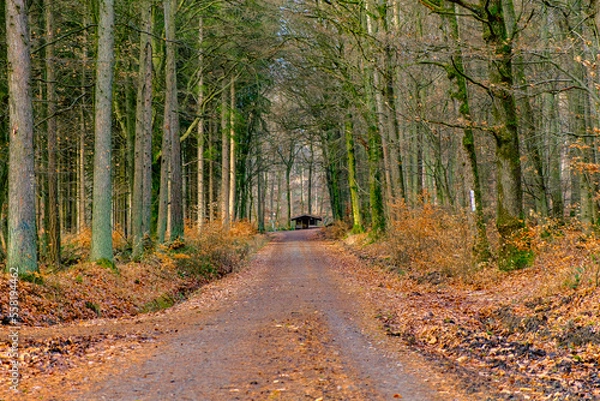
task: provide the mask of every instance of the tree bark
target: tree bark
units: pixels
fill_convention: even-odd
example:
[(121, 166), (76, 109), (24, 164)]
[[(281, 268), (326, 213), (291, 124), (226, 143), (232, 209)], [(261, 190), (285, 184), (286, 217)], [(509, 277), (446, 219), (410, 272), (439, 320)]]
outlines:
[(362, 219), (356, 174), (356, 166), (354, 137), (352, 120), (352, 116), (350, 113), (346, 116), (345, 127), (345, 135), (347, 155), (348, 175), (348, 179), (353, 217), (353, 232), (358, 233), (363, 232), (363, 226)]
[(132, 256), (134, 260), (140, 260), (144, 250), (144, 238), (150, 236), (150, 226), (145, 217), (151, 215), (148, 209), (152, 206), (147, 202), (144, 195), (147, 187), (151, 187), (151, 168), (146, 165), (152, 156), (145, 153), (151, 148), (152, 134), (152, 48), (150, 36), (152, 27), (151, 5), (149, 1), (144, 1), (140, 8), (142, 23), (142, 31), (140, 35), (140, 48), (138, 84), (136, 107), (134, 172), (134, 183), (132, 201), (132, 235), (133, 249)]
[(202, 230), (206, 218), (205, 214), (206, 210), (204, 174), (204, 152), (205, 150), (204, 125), (204, 64), (203, 43), (204, 39), (203, 18), (199, 16), (198, 37), (198, 43), (200, 49), (198, 59), (199, 65), (197, 91), (197, 107), (199, 119), (197, 130), (197, 225), (198, 231)]
[(496, 146), (497, 196), (497, 214), (496, 223), (503, 242), (508, 240), (524, 226), (523, 215), (521, 173), (517, 112), (515, 98), (512, 90), (514, 81), (512, 67), (513, 50), (507, 34), (503, 10), (502, 0), (483, 1), (481, 9), (485, 14), (484, 39), (490, 49), (489, 62), (490, 93), (492, 97), (492, 111), (497, 127), (495, 132)]
[[(79, 114), (80, 120), (79, 124), (80, 130), (78, 138), (78, 156), (77, 177), (78, 181), (77, 200), (77, 232), (80, 234), (87, 228), (88, 224), (87, 212), (88, 208), (88, 200), (86, 188), (86, 175), (85, 177), (86, 165), (85, 155), (86, 147), (86, 139), (88, 128), (86, 114), (85, 102), (81, 102), (79, 109)], [(88, 62), (87, 51), (88, 35), (84, 34), (82, 50), (81, 82), (80, 83), (82, 94), (86, 94)], [(84, 25), (88, 25), (87, 17), (84, 21)]]
[(177, 87), (176, 62), (176, 37), (175, 16), (177, 5), (177, 0), (164, 0), (165, 18), (166, 46), (166, 86), (165, 119), (169, 124), (165, 127), (165, 131), (170, 137), (171, 146), (170, 165), (169, 200), (170, 206), (169, 221), (169, 236), (171, 242), (184, 237), (183, 205), (183, 191), (181, 153), (181, 144), (179, 136), (180, 123), (179, 122)]
[(45, 50), (46, 62), (46, 72), (47, 138), (48, 166), (48, 189), (47, 220), (48, 224), (47, 229), (47, 251), (48, 263), (56, 267), (60, 267), (61, 259), (61, 238), (59, 214), (59, 201), (57, 165), (57, 137), (56, 108), (56, 91), (55, 87), (56, 77), (54, 57), (54, 5), (52, 0), (45, 0), (44, 5), (46, 22), (46, 46)]
[(90, 255), (90, 259), (97, 262), (105, 260), (113, 264), (112, 219), (112, 212), (111, 208), (112, 198), (112, 94), (114, 59), (114, 0), (99, 0), (99, 7), (98, 44), (96, 74), (95, 109), (95, 135), (94, 158), (93, 203), (92, 228), (92, 239)]
[(31, 90), (31, 63), (27, 7), (24, 0), (6, 0), (6, 31), (8, 72), (9, 107), (10, 129), (8, 179), (9, 183), (8, 234), (7, 267), (9, 273), (28, 274), (38, 271), (37, 260), (37, 238), (35, 206), (36, 202), (35, 189), (33, 133), (33, 112)]
[(230, 82), (230, 96), (229, 119), (229, 185), (228, 194), (229, 198), (228, 202), (229, 212), (228, 212), (230, 221), (235, 221), (236, 191), (236, 151), (235, 128), (235, 80), (232, 75)]
[(226, 230), (228, 230), (230, 226), (229, 204), (230, 176), (230, 164), (229, 160), (230, 156), (230, 143), (228, 125), (228, 116), (227, 112), (228, 106), (228, 100), (226, 88), (226, 84), (224, 82), (221, 98), (221, 181), (221, 191), (220, 195), (221, 201), (221, 211), (222, 227)]
[[(383, 163), (385, 199), (384, 202), (384, 210), (387, 210), (394, 196), (392, 182), (392, 170), (390, 161), (388, 133), (389, 126), (386, 119), (387, 114), (384, 103), (383, 90), (380, 73), (378, 69), (378, 65), (383, 65), (382, 58), (377, 55), (375, 57), (376, 62), (371, 66), (372, 82), (371, 89), (374, 93), (375, 109), (377, 120), (377, 126), (380, 138)], [(375, 32), (374, 22), (371, 16), (372, 11), (371, 9), (370, 0), (366, 0), (365, 4), (367, 32), (369, 36), (374, 36)]]
[(452, 5), (447, 20), (449, 21), (451, 38), (456, 45), (454, 52), (453, 68), (457, 71), (449, 70), (450, 76), (455, 77), (457, 87), (454, 96), (459, 103), (459, 112), (467, 123), (463, 131), (463, 146), (466, 152), (471, 174), (471, 184), (473, 189), (475, 208), (475, 223), (477, 230), (477, 235), (475, 243), (474, 250), (477, 259), (484, 261), (489, 259), (491, 255), (483, 210), (483, 200), (477, 156), (475, 145), (475, 138), (473, 130), (470, 126), (472, 120), (464, 65), (462, 51), (459, 45), (460, 41), (460, 32), (458, 20), (456, 13), (456, 5)]
[[(519, 128), (527, 151), (533, 167), (533, 183), (533, 192), (536, 209), (544, 216), (548, 216), (548, 192), (547, 179), (544, 174), (545, 168), (543, 161), (540, 140), (541, 135), (538, 134), (535, 119), (536, 115), (531, 104), (527, 82), (525, 75), (523, 56), (518, 53), (513, 55), (513, 71), (516, 84), (523, 89), (523, 94), (516, 98), (516, 104), (518, 108), (520, 120)], [(505, 24), (507, 28), (507, 37), (513, 47), (517, 38), (518, 27), (517, 26), (517, 19), (514, 8), (513, 0), (503, 0), (503, 6), (505, 13)]]

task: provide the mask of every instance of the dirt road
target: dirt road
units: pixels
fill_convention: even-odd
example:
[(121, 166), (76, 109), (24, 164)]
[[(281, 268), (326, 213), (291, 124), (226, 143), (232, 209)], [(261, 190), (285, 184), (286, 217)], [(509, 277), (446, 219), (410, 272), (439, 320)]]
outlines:
[[(323, 242), (315, 240), (315, 229), (277, 234), (272, 242), (258, 253), (248, 268), (161, 316), (144, 318), (124, 324), (110, 323), (108, 327), (96, 326), (94, 330), (103, 332), (142, 332), (154, 326), (156, 340), (123, 357), (115, 358), (94, 369), (82, 367), (74, 370), (62, 383), (62, 394), (54, 394), (55, 399), (103, 400), (384, 400), (400, 399), (415, 401), (451, 399), (439, 395), (428, 383), (428, 373), (410, 368), (407, 353), (396, 352), (391, 338), (385, 336), (369, 308), (332, 265), (335, 257)], [(79, 377), (76, 384), (71, 377)]]

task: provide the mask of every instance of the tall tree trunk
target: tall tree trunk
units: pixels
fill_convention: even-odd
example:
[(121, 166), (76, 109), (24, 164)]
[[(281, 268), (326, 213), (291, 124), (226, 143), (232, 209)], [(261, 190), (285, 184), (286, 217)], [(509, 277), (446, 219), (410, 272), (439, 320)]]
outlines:
[(286, 226), (291, 229), (292, 207), (292, 202), (291, 179), (291, 174), (292, 164), (286, 165), (285, 177), (286, 189), (287, 211), (287, 222)]
[(406, 201), (406, 188), (404, 178), (404, 174), (403, 157), (400, 146), (401, 132), (398, 117), (397, 95), (398, 61), (392, 43), (400, 28), (398, 18), (398, 5), (397, 0), (389, 0), (383, 9), (381, 18), (386, 32), (386, 40), (384, 52), (385, 56), (385, 86), (384, 90), (385, 98), (385, 102), (388, 109), (388, 124), (390, 151), (390, 160), (392, 172), (393, 184), (397, 189), (394, 191), (397, 197)]
[[(87, 226), (87, 203), (86, 178), (85, 174), (86, 166), (85, 156), (86, 146), (86, 136), (88, 130), (85, 103), (82, 101), (79, 108), (80, 120), (79, 124), (80, 130), (78, 140), (78, 171), (77, 176), (78, 180), (77, 201), (77, 218), (77, 231), (80, 235)], [(81, 72), (81, 89), (82, 95), (86, 94), (88, 62), (87, 51), (88, 35), (84, 34), (82, 51)], [(84, 18), (84, 25), (87, 26), (88, 24), (87, 18)]]
[(175, 16), (177, 5), (177, 0), (164, 0), (166, 43), (166, 86), (165, 119), (168, 123), (164, 132), (170, 136), (170, 168), (169, 197), (170, 212), (168, 220), (170, 241), (173, 241), (183, 237), (184, 231), (183, 208), (183, 200), (181, 150), (181, 144), (179, 136), (179, 130), (180, 126), (179, 122), (176, 67), (176, 37)]
[(381, 139), (375, 126), (372, 123), (368, 128), (368, 139), (369, 147), (368, 151), (369, 167), (369, 183), (370, 191), (369, 191), (371, 218), (371, 229), (376, 236), (385, 232), (386, 223), (383, 196), (381, 188), (381, 173), (380, 169), (381, 159)]
[(362, 215), (361, 214), (360, 201), (356, 176), (356, 166), (354, 138), (352, 116), (349, 112), (345, 122), (345, 135), (347, 155), (348, 177), (353, 219), (353, 233), (359, 233), (363, 231)]
[[(146, 202), (145, 196), (146, 188), (151, 186), (151, 170), (146, 164), (152, 156), (144, 154), (151, 148), (152, 134), (152, 48), (150, 36), (152, 28), (151, 4), (147, 0), (142, 3), (140, 8), (142, 23), (142, 31), (140, 35), (140, 50), (138, 84), (136, 107), (134, 178), (134, 183), (132, 201), (132, 233), (133, 249), (132, 256), (135, 261), (142, 257), (144, 249), (143, 244), (144, 238), (150, 236), (150, 225), (145, 218), (149, 213), (150, 204)], [(150, 146), (146, 145), (150, 141)]]
[[(522, 88), (524, 93), (516, 99), (516, 104), (518, 108), (520, 121), (519, 127), (521, 132), (524, 143), (533, 167), (534, 181), (533, 189), (536, 207), (543, 217), (548, 215), (548, 195), (547, 180), (544, 174), (545, 168), (543, 161), (541, 147), (543, 146), (540, 141), (540, 136), (537, 130), (534, 111), (530, 101), (529, 90), (529, 86), (525, 76), (523, 56), (518, 53), (513, 55), (513, 71), (515, 80), (517, 85)], [(514, 48), (517, 37), (518, 28), (517, 25), (517, 19), (514, 8), (513, 0), (503, 0), (503, 6), (505, 13), (505, 21), (508, 39)]]
[(229, 160), (230, 156), (230, 142), (228, 126), (228, 116), (227, 112), (228, 106), (228, 100), (225, 81), (223, 79), (224, 85), (221, 98), (221, 182), (221, 191), (220, 195), (221, 201), (221, 211), (222, 225), (225, 230), (228, 230), (230, 226), (229, 204), (230, 176), (230, 164)]
[(163, 133), (161, 147), (161, 164), (160, 177), (159, 198), (158, 207), (157, 230), (157, 241), (160, 243), (164, 243), (166, 238), (169, 215), (169, 196), (171, 153), (171, 139), (170, 132), (164, 128), (168, 123), (168, 112), (165, 116), (165, 120), (163, 123)]
[(461, 40), (456, 5), (451, 5), (447, 19), (450, 26), (450, 35), (452, 40), (456, 45), (454, 52), (454, 59), (453, 68), (455, 68), (457, 73), (450, 71), (449, 75), (455, 77), (457, 89), (454, 95), (455, 99), (459, 102), (459, 111), (463, 118), (468, 122), (463, 130), (463, 138), (462, 143), (468, 158), (471, 175), (471, 183), (474, 197), (475, 209), (475, 223), (477, 230), (477, 234), (474, 249), (477, 258), (482, 261), (488, 260), (491, 255), (487, 234), (486, 225), (483, 209), (483, 200), (477, 156), (475, 145), (475, 139), (473, 129), (469, 126), (472, 119), (468, 94), (468, 89), (465, 74), (462, 51), (459, 44)]
[(209, 220), (211, 223), (214, 221), (216, 212), (215, 197), (215, 170), (214, 172), (215, 160), (214, 161), (215, 153), (214, 136), (216, 129), (214, 123), (209, 125), (209, 136), (208, 140), (209, 148), (209, 152), (210, 156), (208, 170), (208, 196), (209, 216)]
[(112, 162), (111, 158), (112, 140), (112, 93), (114, 58), (114, 0), (99, 0), (99, 7), (100, 14), (98, 29), (98, 42), (96, 76), (95, 107), (95, 135), (94, 158), (93, 203), (92, 228), (92, 238), (90, 256), (91, 261), (100, 261), (105, 260), (112, 263), (113, 255), (111, 203), (112, 197)]
[(313, 206), (312, 198), (313, 196), (313, 182), (314, 160), (314, 154), (313, 143), (312, 138), (309, 145), (310, 151), (310, 158), (308, 176), (308, 184), (307, 195), (308, 201), (307, 206), (308, 214), (310, 215), (312, 214)]
[(265, 177), (265, 173), (262, 169), (262, 149), (258, 148), (257, 151), (257, 163), (258, 167), (257, 186), (257, 218), (258, 230), (261, 234), (265, 232), (265, 192), (266, 188)]
[(87, 211), (87, 198), (85, 170), (86, 163), (85, 159), (86, 143), (86, 136), (87, 130), (85, 106), (82, 104), (80, 108), (80, 129), (78, 141), (78, 191), (77, 195), (78, 207), (78, 224), (77, 229), (78, 233), (82, 233), (87, 226), (86, 209)]
[[(578, 153), (577, 157), (576, 170), (579, 176), (580, 208), (580, 217), (583, 222), (589, 225), (597, 223), (598, 213), (598, 205), (596, 199), (597, 179), (595, 153), (595, 138), (590, 137), (590, 133), (594, 131), (592, 120), (592, 106), (589, 94), (583, 90), (576, 90), (569, 94), (572, 130), (577, 140), (575, 148)], [(573, 25), (570, 31), (574, 44), (572, 48), (572, 55), (573, 63), (571, 70), (578, 81), (589, 88), (591, 79), (583, 63), (586, 57), (585, 50), (587, 46), (585, 39), (584, 25), (581, 21), (585, 13), (582, 8), (582, 1), (574, 1), (572, 5), (573, 15), (576, 20), (571, 23)]]
[(197, 91), (197, 111), (200, 119), (198, 123), (197, 132), (197, 226), (199, 231), (201, 231), (205, 221), (205, 215), (206, 207), (204, 183), (204, 152), (205, 148), (204, 127), (204, 56), (202, 47), (204, 39), (203, 18), (199, 16), (198, 41), (200, 49), (198, 59), (199, 65)]
[(235, 80), (232, 75), (230, 82), (230, 96), (229, 119), (229, 154), (229, 185), (228, 194), (229, 198), (228, 202), (229, 210), (229, 217), (231, 221), (235, 221), (235, 208), (236, 204), (235, 200), (236, 190), (236, 152), (235, 129)]
[[(384, 183), (385, 196), (384, 205), (384, 210), (387, 210), (394, 196), (392, 182), (393, 184), (391, 163), (390, 162), (388, 132), (389, 126), (386, 119), (387, 114), (384, 103), (383, 88), (380, 72), (378, 69), (379, 65), (383, 65), (381, 57), (378, 55), (374, 57), (378, 62), (371, 66), (372, 82), (372, 86), (370, 90), (374, 92), (375, 110), (377, 118), (377, 126), (380, 138), (383, 161)], [(365, 0), (365, 5), (367, 34), (372, 37), (375, 35), (374, 21), (371, 15), (373, 11), (369, 0)]]
[[(485, 13), (484, 34), (484, 39), (491, 51), (489, 65), (490, 91), (492, 98), (492, 112), (497, 128), (495, 132), (496, 146), (497, 196), (497, 213), (496, 224), (504, 245), (524, 226), (523, 215), (521, 173), (521, 163), (520, 158), (517, 115), (515, 98), (512, 90), (514, 81), (512, 67), (513, 50), (507, 34), (503, 10), (502, 0), (482, 0), (481, 10)], [(504, 247), (502, 258), (506, 258), (506, 262), (511, 263), (510, 256), (506, 254), (512, 250)]]
[(336, 151), (335, 144), (338, 138), (334, 130), (325, 126), (323, 130), (326, 136), (323, 141), (323, 157), (324, 159), (326, 179), (333, 220), (343, 220), (343, 210), (340, 189), (340, 180), (338, 168), (336, 165)]
[(45, 0), (44, 4), (46, 21), (46, 79), (47, 131), (48, 171), (48, 200), (47, 215), (48, 219), (47, 236), (47, 251), (48, 263), (56, 267), (60, 267), (61, 249), (61, 237), (59, 215), (59, 200), (57, 166), (57, 136), (56, 107), (56, 92), (55, 87), (56, 77), (54, 57), (54, 5), (52, 0)]
[(8, 181), (9, 179), (8, 239), (7, 268), (10, 273), (29, 274), (38, 271), (37, 260), (37, 237), (35, 207), (36, 200), (35, 189), (33, 130), (33, 112), (31, 90), (31, 65), (27, 6), (25, 0), (6, 0), (6, 31), (8, 71), (8, 78), (10, 127)]
[(560, 221), (564, 220), (564, 212), (565, 206), (563, 188), (563, 162), (566, 158), (566, 147), (564, 143), (564, 139), (559, 135), (560, 129), (560, 119), (558, 111), (556, 95), (551, 93), (545, 93), (542, 100), (543, 113), (547, 116), (548, 122), (544, 131), (548, 133), (549, 149), (555, 153), (549, 155), (549, 180), (550, 194), (552, 202), (552, 216)]
[[(368, 143), (367, 150), (367, 154), (369, 170), (369, 193), (371, 225), (371, 230), (375, 236), (379, 235), (385, 232), (386, 228), (386, 221), (381, 178), (382, 151), (381, 136), (379, 132), (376, 118), (374, 116), (375, 105), (374, 105), (371, 93), (368, 89), (366, 92), (366, 99), (367, 109), (365, 115), (365, 119), (367, 126), (367, 139)], [(369, 76), (363, 76), (365, 82), (365, 86), (369, 88)]]

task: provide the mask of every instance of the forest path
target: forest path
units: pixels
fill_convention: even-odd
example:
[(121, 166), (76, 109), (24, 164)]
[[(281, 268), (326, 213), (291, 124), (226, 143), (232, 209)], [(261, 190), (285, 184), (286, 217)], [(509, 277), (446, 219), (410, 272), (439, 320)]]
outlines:
[(103, 400), (359, 400), (367, 401), (401, 399), (414, 401), (452, 399), (442, 396), (431, 388), (429, 373), (412, 364), (410, 353), (399, 350), (392, 337), (386, 336), (374, 316), (377, 312), (360, 297), (360, 289), (353, 289), (333, 266), (336, 256), (324, 241), (316, 239), (317, 230), (303, 230), (276, 234), (273, 240), (254, 257), (246, 269), (225, 279), (186, 302), (160, 315), (142, 317), (135, 321), (113, 322), (108, 325), (94, 325), (92, 331), (107, 333), (147, 333), (155, 331), (154, 341), (124, 355), (113, 357), (97, 366), (93, 363), (73, 369), (62, 381), (55, 383), (54, 399)]

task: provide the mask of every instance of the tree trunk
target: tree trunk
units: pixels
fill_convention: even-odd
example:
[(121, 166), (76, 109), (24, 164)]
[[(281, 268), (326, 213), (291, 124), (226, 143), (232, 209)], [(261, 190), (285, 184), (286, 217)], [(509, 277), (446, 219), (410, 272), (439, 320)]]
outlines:
[(337, 140), (337, 135), (334, 134), (331, 129), (324, 127), (326, 137), (323, 143), (323, 157), (326, 170), (325, 173), (332, 214), (334, 220), (343, 220), (343, 211), (340, 190), (340, 182), (339, 174), (335, 159), (336, 150), (334, 147)]
[[(381, 139), (376, 120), (373, 116), (373, 112), (375, 109), (370, 91), (366, 90), (367, 98), (366, 100), (367, 108), (365, 119), (367, 126), (367, 133), (368, 147), (367, 151), (369, 170), (369, 193), (371, 221), (371, 229), (374, 235), (377, 236), (385, 232), (386, 228), (386, 224), (385, 209), (382, 190), (381, 177), (382, 146)], [(364, 76), (367, 87), (369, 84), (369, 78)]]
[(10, 128), (9, 151), (9, 171), (8, 175), (9, 185), (8, 236), (7, 268), (9, 273), (28, 274), (38, 271), (37, 260), (37, 238), (35, 205), (36, 201), (35, 188), (33, 129), (33, 112), (31, 90), (31, 66), (28, 19), (26, 2), (22, 0), (6, 0), (6, 31), (8, 71), (8, 77)]
[(347, 155), (348, 175), (349, 186), (352, 210), (353, 218), (353, 233), (358, 233), (363, 232), (362, 215), (361, 216), (360, 201), (356, 176), (356, 166), (354, 138), (352, 119), (352, 115), (350, 113), (346, 116), (345, 127), (345, 134)]
[[(597, 224), (598, 216), (598, 205), (596, 199), (597, 179), (595, 153), (596, 140), (589, 135), (596, 129), (592, 123), (592, 104), (588, 93), (583, 90), (576, 90), (569, 94), (572, 130), (577, 140), (575, 148), (578, 154), (576, 166), (576, 170), (579, 176), (580, 208), (580, 215), (581, 221), (589, 225)], [(583, 28), (584, 24), (579, 21), (585, 13), (582, 9), (582, 1), (574, 1), (572, 7), (576, 20), (572, 22), (573, 26), (570, 30), (574, 44), (572, 48), (572, 74), (588, 88), (592, 79), (589, 75), (584, 65), (586, 43), (582, 43), (585, 33)]]
[(166, 237), (168, 223), (169, 205), (169, 191), (170, 175), (171, 139), (170, 132), (166, 129), (165, 129), (168, 122), (169, 113), (166, 113), (163, 129), (163, 134), (161, 148), (161, 165), (160, 176), (159, 199), (157, 225), (157, 241), (164, 244)]
[(474, 132), (470, 126), (472, 120), (463, 60), (462, 51), (459, 45), (461, 40), (458, 19), (456, 12), (456, 5), (453, 5), (447, 18), (450, 26), (450, 34), (451, 38), (456, 45), (454, 52), (454, 67), (457, 73), (452, 72), (449, 76), (455, 76), (457, 89), (454, 95), (455, 99), (459, 102), (459, 111), (462, 116), (467, 122), (466, 126), (463, 130), (463, 138), (462, 143), (468, 158), (471, 175), (471, 184), (473, 189), (475, 208), (475, 223), (477, 230), (477, 234), (474, 249), (475, 254), (478, 260), (484, 261), (489, 259), (491, 255), (487, 233), (485, 219), (483, 209), (483, 200), (475, 142)]
[(197, 107), (199, 119), (197, 130), (197, 223), (198, 231), (202, 230), (205, 220), (205, 214), (206, 208), (204, 184), (204, 152), (205, 148), (204, 127), (204, 62), (202, 45), (204, 40), (203, 23), (203, 18), (199, 16), (198, 39), (200, 50), (198, 58), (199, 66), (199, 77), (197, 87)]
[[(257, 217), (258, 231), (263, 234), (265, 231), (265, 181), (264, 177), (265, 173), (261, 171), (259, 166), (257, 181)], [(262, 164), (262, 157), (260, 149), (257, 156), (257, 163)]]
[(166, 89), (165, 118), (168, 122), (168, 126), (165, 131), (170, 137), (171, 146), (170, 165), (169, 200), (170, 206), (169, 221), (169, 233), (170, 241), (174, 241), (183, 237), (184, 233), (183, 206), (183, 200), (181, 150), (181, 144), (179, 136), (179, 123), (176, 66), (176, 37), (175, 16), (177, 5), (177, 0), (164, 0), (165, 18), (166, 46)]
[(230, 96), (229, 119), (229, 185), (228, 194), (229, 198), (228, 202), (229, 210), (228, 214), (230, 221), (235, 221), (235, 208), (236, 204), (235, 200), (236, 192), (236, 152), (235, 129), (235, 81), (232, 75), (230, 82)]
[[(520, 122), (519, 126), (525, 146), (532, 164), (534, 177), (533, 193), (536, 209), (544, 216), (548, 216), (548, 195), (547, 180), (544, 174), (545, 168), (543, 162), (540, 139), (541, 135), (537, 132), (535, 117), (536, 115), (530, 102), (530, 99), (527, 82), (525, 75), (523, 56), (518, 53), (513, 55), (513, 67), (514, 77), (517, 85), (522, 88), (524, 93), (516, 99), (516, 104), (519, 110)], [(505, 13), (505, 20), (507, 28), (507, 35), (512, 46), (517, 38), (518, 29), (514, 7), (513, 0), (503, 0), (503, 5)]]
[[(383, 8), (383, 12), (382, 19), (386, 33), (385, 54), (385, 102), (388, 109), (388, 125), (390, 149), (390, 154), (393, 184), (397, 188), (395, 191), (397, 197), (406, 201), (406, 187), (404, 179), (404, 174), (403, 157), (400, 146), (401, 132), (398, 117), (397, 95), (398, 61), (393, 47), (391, 42), (400, 29), (398, 18), (398, 5), (397, 0), (391, 0), (389, 4)], [(391, 9), (391, 16), (388, 10)]]
[(221, 191), (220, 195), (221, 201), (221, 209), (222, 227), (226, 230), (228, 230), (230, 226), (229, 204), (230, 178), (230, 164), (229, 160), (230, 156), (230, 134), (228, 130), (228, 116), (227, 112), (228, 106), (228, 101), (225, 82), (224, 85), (221, 97), (221, 181)]
[(314, 160), (314, 156), (313, 143), (312, 138), (309, 145), (310, 149), (310, 156), (311, 158), (309, 164), (308, 178), (307, 201), (307, 206), (308, 214), (310, 215), (312, 214), (313, 204), (312, 200), (313, 194), (313, 182)]
[[(78, 171), (77, 210), (77, 214), (78, 218), (77, 223), (77, 232), (81, 234), (88, 224), (87, 214), (88, 206), (87, 202), (88, 200), (86, 188), (86, 178), (85, 174), (86, 166), (85, 154), (86, 148), (86, 139), (88, 128), (86, 121), (87, 121), (85, 102), (81, 102), (79, 110), (80, 118), (80, 130), (78, 140)], [(86, 94), (87, 90), (87, 82), (86, 78), (88, 67), (87, 49), (88, 37), (85, 33), (84, 38), (82, 52), (81, 81), (81, 90), (82, 94)], [(87, 19), (84, 19), (84, 25), (88, 24)]]
[(112, 197), (112, 162), (111, 158), (112, 148), (112, 93), (114, 58), (114, 0), (99, 0), (99, 6), (100, 14), (98, 30), (98, 44), (96, 74), (97, 78), (95, 96), (95, 136), (94, 159), (93, 204), (92, 227), (92, 239), (90, 257), (92, 261), (104, 261), (113, 262), (112, 219), (111, 201)]
[[(517, 115), (515, 98), (512, 91), (513, 85), (512, 59), (513, 55), (512, 47), (507, 35), (502, 4), (502, 0), (482, 0), (481, 10), (485, 12), (484, 39), (492, 52), (489, 56), (489, 67), (490, 93), (492, 97), (492, 112), (497, 128), (495, 132), (496, 146), (497, 198), (497, 215), (496, 224), (504, 245), (524, 226), (523, 215), (521, 176), (521, 166), (519, 144)], [(507, 250), (503, 247), (503, 257), (508, 257)]]
[(61, 247), (61, 237), (59, 215), (59, 199), (57, 165), (57, 136), (56, 107), (56, 93), (55, 86), (56, 78), (54, 58), (54, 5), (52, 0), (45, 0), (44, 4), (46, 21), (46, 46), (45, 50), (46, 62), (46, 79), (47, 131), (48, 171), (48, 194), (47, 219), (48, 223), (47, 230), (47, 251), (48, 263), (56, 267), (60, 267)]
[(150, 236), (150, 226), (145, 217), (151, 215), (148, 209), (152, 206), (145, 199), (146, 188), (151, 186), (151, 168), (146, 165), (152, 156), (145, 153), (151, 148), (152, 134), (152, 47), (150, 37), (152, 26), (151, 6), (148, 1), (144, 1), (140, 8), (142, 23), (142, 31), (140, 35), (140, 49), (138, 86), (136, 107), (135, 142), (134, 175), (134, 183), (132, 201), (132, 233), (133, 249), (132, 256), (134, 260), (140, 260), (144, 250), (143, 244), (144, 238)]
[(291, 180), (291, 170), (292, 166), (288, 164), (286, 167), (285, 175), (286, 183), (286, 189), (287, 211), (287, 222), (286, 227), (291, 228), (292, 207), (292, 203)]
[[(393, 182), (391, 172), (392, 172), (390, 160), (389, 149), (388, 131), (389, 127), (386, 120), (387, 113), (386, 112), (382, 90), (381, 76), (378, 67), (381, 63), (381, 57), (375, 56), (379, 62), (371, 66), (372, 84), (370, 90), (374, 92), (375, 110), (377, 121), (377, 126), (380, 138), (381, 148), (383, 159), (384, 183), (385, 194), (384, 207), (384, 211), (389, 206), (394, 196), (392, 184)], [(375, 32), (374, 22), (371, 16), (370, 4), (370, 0), (365, 1), (367, 32), (369, 36), (373, 36)]]
[(210, 123), (209, 128), (209, 136), (208, 140), (209, 148), (209, 152), (210, 156), (208, 170), (208, 191), (209, 221), (212, 223), (214, 220), (216, 212), (215, 207), (215, 170), (214, 172), (215, 160), (214, 161), (215, 154), (214, 135), (216, 131), (215, 125)]

